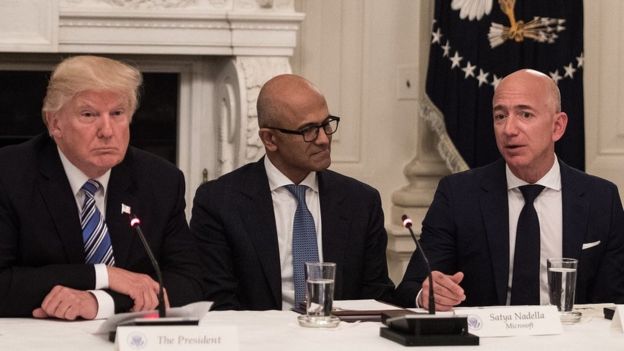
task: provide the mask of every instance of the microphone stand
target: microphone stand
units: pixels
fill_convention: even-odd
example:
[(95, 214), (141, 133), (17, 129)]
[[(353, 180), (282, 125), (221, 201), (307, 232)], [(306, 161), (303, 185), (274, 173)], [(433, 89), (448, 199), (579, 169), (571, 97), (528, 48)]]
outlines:
[(432, 271), (428, 260), (421, 246), (416, 238), (414, 233), (412, 229), (412, 221), (408, 216), (404, 214), (401, 219), (405, 228), (407, 228), (419, 252), (425, 263), (428, 274), (429, 280), (428, 314), (435, 315), (435, 302)]
[(155, 271), (157, 279), (159, 284), (158, 301), (159, 302), (158, 309), (158, 313), (160, 319), (166, 317), (166, 309), (164, 297), (163, 281), (161, 271), (158, 262), (154, 256), (152, 251), (149, 247), (141, 228), (140, 224), (140, 220), (134, 214), (130, 214), (130, 224), (132, 228), (134, 228), (141, 241), (144, 248)]
[[(166, 307), (164, 297), (164, 287), (161, 270), (160, 270), (158, 262), (149, 246), (140, 226), (141, 222), (138, 217), (130, 212), (129, 207), (122, 207), (122, 213), (126, 213), (130, 219), (130, 226), (134, 229), (138, 236), (151, 263), (156, 274), (159, 286), (158, 297), (158, 318), (149, 317), (145, 318), (134, 318), (120, 322), (117, 326), (146, 326), (185, 325), (198, 325), (199, 319), (195, 318), (177, 317), (166, 318)], [(116, 331), (111, 331), (109, 334), (109, 341), (114, 342), (116, 337)]]
[(435, 297), (434, 295), (432, 270), (425, 253), (412, 230), (412, 220), (406, 215), (402, 215), (403, 226), (408, 229), (425, 264), (429, 279), (428, 314), (406, 314), (402, 316), (390, 315), (382, 315), (382, 321), (387, 327), (380, 328), (380, 336), (391, 340), (406, 346), (434, 346), (479, 345), (479, 337), (472, 334), (468, 333), (468, 328), (467, 317), (449, 316), (440, 316), (435, 314)]

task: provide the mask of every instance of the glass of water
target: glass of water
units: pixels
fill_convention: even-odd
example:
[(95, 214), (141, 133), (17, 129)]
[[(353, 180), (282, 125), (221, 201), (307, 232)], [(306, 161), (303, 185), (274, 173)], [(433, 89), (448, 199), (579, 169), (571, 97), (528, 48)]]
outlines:
[(298, 317), (300, 325), (308, 327), (335, 327), (339, 324), (339, 319), (331, 314), (334, 295), (336, 264), (329, 262), (305, 262), (306, 282), (306, 314)]
[(580, 319), (581, 313), (577, 311), (573, 311), (575, 294), (578, 260), (571, 258), (549, 258), (547, 261), (547, 269), (549, 293), (550, 303), (556, 306), (561, 315), (560, 315), (562, 323), (567, 324), (577, 323)]

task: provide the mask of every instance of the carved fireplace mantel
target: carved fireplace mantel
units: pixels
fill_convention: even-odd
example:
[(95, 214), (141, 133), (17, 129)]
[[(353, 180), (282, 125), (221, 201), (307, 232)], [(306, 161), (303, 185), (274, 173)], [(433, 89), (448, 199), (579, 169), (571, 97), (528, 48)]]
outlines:
[(144, 54), (244, 55), (291, 56), (296, 43), (296, 33), (304, 15), (294, 11), (293, 0), (3, 0), (0, 4), (0, 50), (4, 52), (60, 52)]
[(304, 15), (294, 11), (294, 0), (1, 0), (0, 5), (0, 70), (49, 70), (64, 56), (72, 54), (97, 54), (110, 55), (135, 62), (142, 70), (180, 73), (180, 85), (178, 133), (178, 167), (185, 173), (187, 180), (187, 203), (191, 203), (196, 188), (203, 181), (214, 178), (241, 165), (258, 159), (264, 150), (258, 138), (255, 104), (259, 90), (266, 80), (278, 74), (291, 72), (289, 60), (296, 45), (297, 32)]

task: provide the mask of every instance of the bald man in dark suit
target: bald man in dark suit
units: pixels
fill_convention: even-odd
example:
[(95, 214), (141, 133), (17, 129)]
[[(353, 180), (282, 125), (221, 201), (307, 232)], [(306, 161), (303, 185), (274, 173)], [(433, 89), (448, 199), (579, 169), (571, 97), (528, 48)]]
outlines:
[(386, 255), (387, 240), (379, 192), (364, 183), (329, 170), (331, 138), (338, 127), (339, 118), (329, 114), (325, 99), (318, 89), (302, 77), (291, 75), (280, 75), (268, 81), (261, 90), (258, 100), (259, 135), (265, 147), (266, 157), (200, 186), (195, 196), (190, 228), (199, 243), (208, 290), (207, 299), (215, 301), (214, 309), (247, 309), (252, 310), (285, 309), (298, 305), (295, 278), (300, 267), (295, 264), (293, 218), (298, 201), (286, 188), (297, 185), (305, 187), (305, 201), (314, 220), (315, 239), (310, 250), (319, 255), (315, 260), (336, 262), (335, 299), (375, 299), (390, 300), (394, 285), (388, 277)]
[[(520, 70), (505, 77), (496, 88), (493, 101), (493, 123), (498, 148), (503, 158), (489, 165), (445, 177), (441, 180), (432, 203), (424, 220), (420, 242), (430, 261), (433, 273), (436, 310), (448, 310), (457, 305), (478, 306), (519, 304), (526, 305), (549, 304), (546, 259), (551, 258), (573, 258), (578, 260), (575, 303), (624, 303), (624, 214), (617, 187), (610, 182), (569, 167), (555, 156), (554, 145), (564, 134), (568, 117), (562, 110), (558, 87), (550, 77), (533, 70)], [(428, 307), (429, 281), (423, 261), (418, 252), (414, 252), (404, 277), (396, 292), (396, 303), (408, 307)], [(529, 189), (537, 189), (536, 196), (531, 202), (538, 221), (535, 240), (525, 240), (530, 231), (521, 222)]]

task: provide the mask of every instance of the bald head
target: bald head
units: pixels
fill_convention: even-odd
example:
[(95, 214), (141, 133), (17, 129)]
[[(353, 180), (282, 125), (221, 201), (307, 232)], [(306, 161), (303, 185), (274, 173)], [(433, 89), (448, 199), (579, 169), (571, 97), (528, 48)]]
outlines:
[(554, 112), (561, 112), (561, 98), (559, 89), (555, 82), (550, 77), (543, 73), (532, 69), (521, 69), (508, 75), (501, 80), (496, 88), (494, 95), (494, 101), (499, 91), (504, 91), (509, 86), (519, 85), (521, 86), (530, 87), (544, 94), (545, 100), (549, 107), (554, 109)]
[[(266, 155), (272, 164), (287, 177), (296, 184), (300, 183), (311, 171), (322, 171), (328, 168), (331, 163), (330, 151), (333, 131), (327, 132), (329, 124), (323, 125), (331, 118), (324, 96), (314, 85), (302, 77), (290, 74), (284, 74), (272, 78), (262, 87), (257, 102), (259, 130), (259, 136), (265, 148)], [(316, 132), (316, 138), (312, 140), (306, 140), (304, 136), (308, 131)], [(337, 122), (332, 126), (337, 127)]]
[(304, 110), (309, 106), (321, 103), (326, 106), (325, 98), (317, 87), (303, 77), (292, 74), (283, 74), (275, 77), (266, 82), (260, 91), (257, 101), (258, 124), (259, 122), (259, 128), (278, 125), (290, 116), (296, 115), (299, 111)]
[(561, 111), (559, 90), (554, 81), (546, 75), (535, 70), (523, 69), (506, 76), (498, 85), (495, 91), (493, 99), (493, 118), (495, 135), (498, 148), (513, 174), (529, 183), (535, 183), (545, 175), (553, 166), (555, 159), (554, 144), (564, 135), (567, 124), (567, 115)]

